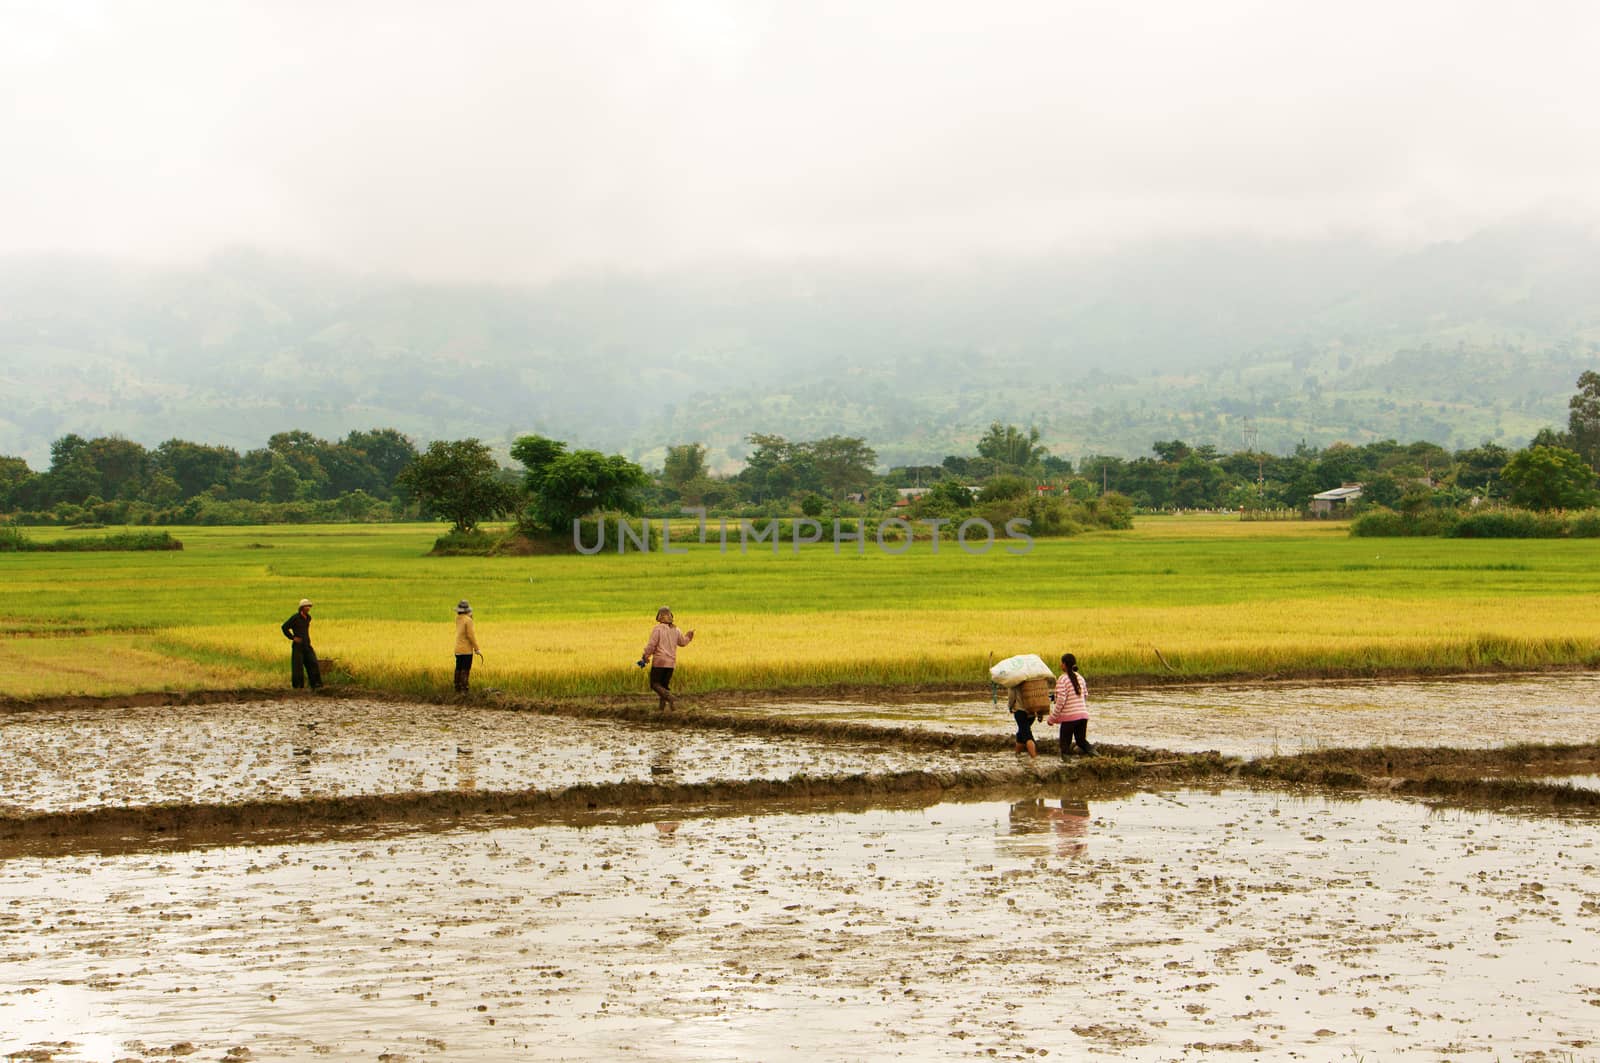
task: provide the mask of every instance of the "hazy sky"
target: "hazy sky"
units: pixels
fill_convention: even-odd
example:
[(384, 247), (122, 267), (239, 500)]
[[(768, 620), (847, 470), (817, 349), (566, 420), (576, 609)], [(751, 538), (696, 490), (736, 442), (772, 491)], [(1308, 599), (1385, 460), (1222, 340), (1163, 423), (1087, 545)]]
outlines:
[(1176, 2), (700, 0), (668, 2), (304, 2), (0, 0), (0, 254), (51, 250), (170, 260), (244, 243), (421, 277), (523, 281), (594, 268), (651, 269), (702, 259), (815, 257), (940, 263), (979, 255), (1097, 248), (1155, 235), (1241, 230), (1271, 234), (1370, 233), (1401, 240), (1448, 238), (1513, 214), (1553, 211), (1591, 221), (1600, 216), (1600, 114), (1592, 82), (1600, 5), (1576, 2), (1180, 0)]

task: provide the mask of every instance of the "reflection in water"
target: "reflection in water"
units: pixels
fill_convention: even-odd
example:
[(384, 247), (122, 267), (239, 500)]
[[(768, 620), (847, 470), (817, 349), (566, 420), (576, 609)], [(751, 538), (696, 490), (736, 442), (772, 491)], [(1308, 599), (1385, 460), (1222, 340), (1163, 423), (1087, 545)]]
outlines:
[(676, 833), (681, 825), (681, 821), (669, 820), (657, 821), (653, 824), (658, 834), (659, 841), (669, 844), (676, 842)]
[(302, 795), (310, 792), (312, 776), (312, 759), (317, 735), (318, 721), (303, 721), (297, 725), (298, 744), (292, 745), (291, 750), (294, 763), (296, 777), (300, 785)]
[[(948, 1059), (1249, 1060), (1590, 1059), (1599, 980), (1591, 925), (1600, 837), (1586, 821), (1554, 816), (1439, 817), (1412, 800), (1301, 798), (1248, 790), (1093, 797), (1095, 854), (1075, 863), (1048, 855), (1063, 829), (1082, 831), (1089, 815), (1077, 792), (1050, 789), (1051, 801), (977, 800), (854, 810), (778, 801), (755, 822), (750, 806), (665, 810), (540, 825), (503, 821), (359, 824), (290, 841), (105, 855), (102, 851), (8, 858), (0, 879), (0, 1057), (31, 1059), (415, 1059), (874, 1059)], [(1043, 859), (1011, 850), (1016, 839), (1047, 847)]]
[(1087, 852), (1087, 836), (1090, 814), (1087, 803), (1081, 800), (1063, 799), (1052, 802), (1044, 798), (1031, 798), (1012, 803), (1009, 808), (1008, 833), (1012, 848), (1035, 855), (1047, 855), (1048, 845), (1027, 843), (1028, 836), (1053, 835), (1056, 855), (1069, 858), (1079, 858)]
[(457, 778), (456, 789), (460, 792), (471, 792), (477, 790), (477, 764), (472, 747), (458, 744), (456, 748), (456, 755), (455, 762)]
[(675, 773), (673, 749), (669, 748), (662, 748), (652, 755), (650, 762), (650, 771), (653, 776), (671, 775)]

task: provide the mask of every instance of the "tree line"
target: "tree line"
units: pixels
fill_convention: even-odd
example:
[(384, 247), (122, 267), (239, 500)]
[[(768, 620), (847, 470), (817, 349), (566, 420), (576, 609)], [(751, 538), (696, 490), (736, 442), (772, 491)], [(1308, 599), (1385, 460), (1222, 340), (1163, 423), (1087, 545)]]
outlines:
[(63, 436), (52, 443), (49, 469), (36, 473), (20, 458), (0, 456), (0, 510), (16, 515), (23, 523), (171, 524), (176, 523), (251, 523), (290, 520), (384, 519), (402, 516), (406, 505), (394, 489), (400, 473), (419, 453), (408, 437), (390, 427), (351, 432), (335, 443), (296, 429), (272, 435), (264, 447), (241, 453), (233, 448), (172, 438), (152, 449), (120, 437)]
[(1540, 510), (1594, 506), (1600, 458), (1600, 372), (1580, 375), (1565, 429), (1545, 428), (1519, 452), (1489, 442), (1453, 452), (1427, 441), (1301, 446), (1282, 456), (1248, 449), (1224, 454), (1212, 445), (1158, 439), (1147, 457), (1088, 456), (1076, 464), (1048, 452), (1037, 429), (993, 422), (969, 454), (947, 456), (938, 464), (897, 466), (879, 475), (876, 452), (861, 438), (835, 435), (805, 442), (754, 432), (746, 465), (732, 476), (713, 475), (700, 442), (669, 446), (660, 470), (649, 472), (633, 461), (536, 435), (518, 437), (509, 449), (520, 469), (504, 467), (481, 439), (437, 441), (421, 451), (395, 428), (354, 431), (335, 443), (298, 430), (274, 434), (265, 447), (245, 452), (172, 438), (153, 449), (116, 437), (63, 436), (52, 445), (50, 468), (37, 474), (20, 458), (0, 456), (0, 509), (22, 523), (156, 524), (443, 518), (463, 532), (488, 519), (512, 516), (525, 528), (562, 533), (574, 519), (599, 511), (672, 515), (691, 508), (731, 516), (868, 516), (902, 509), (908, 517), (1027, 516), (1046, 535), (1054, 525), (1119, 523), (1131, 509), (1304, 510), (1313, 494), (1347, 483), (1363, 483), (1361, 506), (1413, 511), (1490, 500)]

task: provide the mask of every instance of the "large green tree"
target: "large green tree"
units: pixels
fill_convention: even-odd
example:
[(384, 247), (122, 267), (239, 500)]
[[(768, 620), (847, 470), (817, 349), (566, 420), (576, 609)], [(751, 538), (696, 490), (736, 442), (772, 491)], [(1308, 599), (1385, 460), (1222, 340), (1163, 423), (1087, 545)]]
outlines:
[(20, 508), (27, 485), (36, 478), (24, 459), (17, 457), (0, 455), (0, 510)]
[(1454, 482), (1458, 487), (1471, 491), (1480, 491), (1488, 497), (1497, 497), (1503, 490), (1501, 483), (1501, 471), (1512, 456), (1507, 449), (1487, 441), (1477, 447), (1461, 450), (1454, 455)]
[(560, 534), (566, 532), (577, 519), (597, 510), (638, 511), (640, 492), (651, 482), (642, 467), (618, 454), (608, 456), (592, 450), (566, 451), (566, 443), (535, 435), (519, 437), (511, 447), (511, 455), (525, 466), (524, 483), (528, 497), (524, 521)]
[(1561, 447), (1534, 446), (1514, 454), (1502, 472), (1502, 479), (1511, 486), (1511, 501), (1517, 505), (1539, 510), (1582, 508), (1596, 503), (1595, 472), (1576, 452)]
[(360, 453), (375, 473), (381, 490), (371, 492), (382, 498), (387, 498), (399, 472), (417, 457), (418, 452), (411, 440), (394, 428), (382, 428), (368, 431), (351, 431), (343, 441), (342, 445)]
[(1039, 444), (1040, 432), (1037, 427), (1031, 427), (1025, 432), (1017, 426), (994, 421), (977, 443), (977, 453), (999, 465), (1021, 470), (1040, 461), (1048, 454), (1048, 449)]
[(862, 438), (835, 435), (812, 441), (790, 441), (779, 435), (755, 433), (746, 438), (757, 447), (746, 460), (746, 466), (737, 477), (756, 501), (790, 498), (810, 493), (823, 494), (839, 500), (849, 491), (863, 490), (875, 480), (873, 466), (877, 460), (876, 453)]
[(52, 442), (50, 469), (43, 475), (39, 493), (42, 501), (48, 504), (63, 502), (81, 504), (91, 496), (103, 497), (100, 476), (89, 452), (90, 441), (75, 433), (69, 433)]
[(174, 438), (166, 440), (156, 448), (153, 457), (158, 471), (169, 477), (178, 485), (181, 498), (186, 499), (197, 495), (218, 484), (226, 486), (232, 483), (240, 467), (240, 455), (233, 448), (200, 444)]
[(457, 441), (435, 441), (399, 473), (397, 484), (406, 497), (420, 503), (427, 512), (451, 520), (455, 532), (471, 531), (482, 521), (510, 512), (516, 501), (515, 489), (500, 479), (498, 465), (488, 447), (475, 437)]
[(877, 460), (876, 452), (860, 438), (834, 435), (809, 443), (810, 465), (821, 488), (837, 501), (849, 492), (865, 490), (875, 479), (873, 468)]
[(745, 485), (751, 497), (757, 502), (786, 497), (805, 486), (801, 481), (805, 470), (796, 446), (781, 435), (752, 433), (746, 439), (756, 447), (746, 460), (746, 465), (736, 478)]
[(1579, 391), (1569, 402), (1569, 423), (1568, 434), (1573, 448), (1592, 468), (1600, 470), (1600, 372), (1586, 371), (1579, 376), (1578, 383)]
[(699, 442), (668, 447), (663, 466), (663, 479), (669, 487), (679, 491), (688, 483), (705, 475), (706, 447)]

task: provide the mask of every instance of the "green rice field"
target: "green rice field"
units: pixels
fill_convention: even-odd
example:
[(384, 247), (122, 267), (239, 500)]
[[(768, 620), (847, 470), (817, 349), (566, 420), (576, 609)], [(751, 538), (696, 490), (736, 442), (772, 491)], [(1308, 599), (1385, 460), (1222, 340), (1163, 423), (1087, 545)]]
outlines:
[[(182, 551), (0, 554), (6, 594), (0, 607), (0, 697), (11, 699), (287, 685), (287, 644), (277, 629), (302, 596), (315, 599), (313, 640), (339, 682), (414, 693), (443, 692), (450, 685), (454, 603), (471, 600), (486, 657), (474, 673), (474, 685), (539, 697), (640, 692), (644, 683), (633, 666), (659, 605), (670, 605), (697, 640), (681, 651), (675, 687), (687, 691), (861, 687), (985, 687), (990, 657), (1075, 652), (1086, 674), (1132, 682), (1232, 677), (1398, 674), (1600, 666), (1600, 540), (1351, 539), (1343, 522), (1243, 522), (1223, 516), (1141, 518), (1133, 530), (1036, 541), (1023, 555), (1003, 541), (981, 554), (919, 540), (897, 555), (867, 544), (737, 547), (690, 543), (683, 552), (492, 558), (427, 556), (439, 524), (173, 528)], [(34, 530), (36, 539), (105, 533)]]

